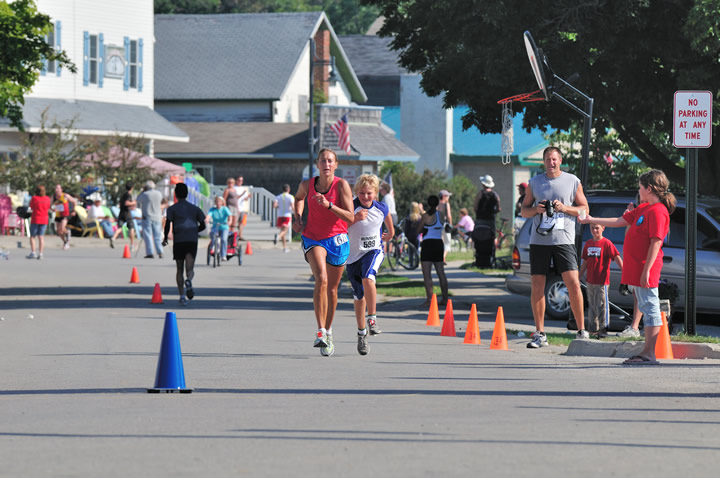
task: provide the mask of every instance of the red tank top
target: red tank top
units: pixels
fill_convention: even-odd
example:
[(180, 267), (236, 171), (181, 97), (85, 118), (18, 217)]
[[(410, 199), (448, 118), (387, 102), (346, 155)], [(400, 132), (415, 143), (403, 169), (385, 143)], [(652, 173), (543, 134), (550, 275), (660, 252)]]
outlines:
[[(315, 188), (315, 184), (318, 178), (316, 177), (311, 179), (309, 188), (308, 199), (308, 212), (307, 223), (303, 232), (303, 235), (312, 240), (319, 241), (343, 233), (347, 233), (347, 223), (334, 214), (333, 212), (315, 201), (314, 197), (317, 193)], [(335, 177), (330, 188), (327, 192), (321, 192), (329, 202), (337, 204), (340, 195), (339, 190), (339, 185), (340, 178)]]

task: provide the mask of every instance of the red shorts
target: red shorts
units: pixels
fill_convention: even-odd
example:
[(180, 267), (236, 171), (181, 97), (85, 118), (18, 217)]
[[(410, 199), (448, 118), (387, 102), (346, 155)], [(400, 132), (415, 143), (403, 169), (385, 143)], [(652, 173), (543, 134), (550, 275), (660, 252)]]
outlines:
[(286, 226), (290, 225), (291, 218), (289, 217), (277, 217), (276, 227), (280, 228)]

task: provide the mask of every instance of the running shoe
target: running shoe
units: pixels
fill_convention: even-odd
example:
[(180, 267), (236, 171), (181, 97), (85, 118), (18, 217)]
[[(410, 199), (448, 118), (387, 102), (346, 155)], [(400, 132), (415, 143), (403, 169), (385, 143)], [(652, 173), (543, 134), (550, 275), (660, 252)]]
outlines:
[(275, 234), (274, 237), (273, 241), (274, 245), (277, 245), (278, 239), (278, 234)]
[(188, 299), (192, 300), (195, 296), (191, 280), (187, 279), (185, 281), (186, 294)]
[(63, 250), (67, 250), (71, 247), (70, 246), (69, 242), (65, 242), (63, 245)]
[(187, 306), (188, 304), (188, 302), (186, 298), (185, 297), (181, 297), (179, 301), (179, 304), (182, 306)]
[(31, 253), (27, 256), (27, 259), (35, 259), (36, 257), (36, 256), (35, 252), (29, 252)]
[(358, 340), (357, 349), (359, 354), (362, 355), (367, 355), (369, 347), (368, 346), (368, 333), (366, 328), (366, 333), (361, 335), (359, 332), (357, 335)]
[(38, 260), (42, 260), (44, 256), (43, 257), (43, 253), (39, 253), (37, 257)]
[(632, 328), (629, 324), (628, 326), (626, 326), (624, 330), (618, 333), (617, 336), (622, 337), (640, 337), (640, 331), (637, 329)]
[(532, 334), (532, 338), (531, 342), (527, 344), (527, 348), (538, 348), (543, 347), (548, 345), (547, 340), (545, 333), (541, 332), (536, 332)]
[(115, 247), (114, 240), (111, 236), (109, 239), (110, 247), (113, 248)]
[(378, 335), (382, 332), (376, 322), (376, 319), (372, 318), (368, 318), (367, 321), (367, 328), (369, 329), (369, 333), (372, 335)]
[(328, 335), (324, 332), (323, 332), (319, 330), (318, 329), (317, 336), (314, 343), (314, 347), (327, 347), (328, 345)]
[(589, 339), (590, 337), (588, 331), (583, 329), (583, 330), (578, 331), (576, 335), (576, 339)]
[(326, 335), (327, 339), (327, 344), (329, 344), (325, 347), (321, 347), (320, 350), (321, 355), (326, 356), (330, 356), (334, 354), (334, 344), (332, 339), (332, 335), (333, 334), (329, 333)]

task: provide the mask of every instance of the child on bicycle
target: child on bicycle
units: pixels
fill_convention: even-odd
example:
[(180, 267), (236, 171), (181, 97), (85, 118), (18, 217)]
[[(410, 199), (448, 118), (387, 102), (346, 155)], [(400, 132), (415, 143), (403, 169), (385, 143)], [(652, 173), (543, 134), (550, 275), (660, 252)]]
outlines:
[(223, 261), (227, 260), (227, 248), (229, 229), (229, 219), (233, 216), (230, 210), (225, 204), (225, 200), (220, 196), (215, 196), (215, 206), (208, 211), (208, 215), (206, 218), (206, 223), (212, 222), (212, 227), (210, 231), (210, 245), (214, 244), (216, 238), (219, 234), (221, 238), (221, 247), (220, 256)]
[[(348, 228), (350, 251), (347, 263), (347, 274), (353, 290), (354, 306), (358, 330), (358, 353), (365, 356), (368, 352), (367, 334), (376, 335), (382, 333), (377, 324), (376, 309), (377, 298), (376, 294), (375, 277), (384, 258), (383, 241), (390, 241), (394, 236), (393, 221), (386, 204), (376, 201), (379, 188), (379, 179), (373, 174), (362, 174), (355, 184), (356, 197), (353, 201), (354, 217)], [(382, 233), (383, 223), (388, 231)], [(367, 328), (365, 317), (367, 307)]]

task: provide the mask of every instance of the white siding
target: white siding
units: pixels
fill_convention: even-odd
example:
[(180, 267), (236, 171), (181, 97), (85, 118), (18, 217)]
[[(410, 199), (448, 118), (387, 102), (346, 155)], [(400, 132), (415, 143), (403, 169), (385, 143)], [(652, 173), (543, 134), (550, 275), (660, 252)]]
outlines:
[[(124, 0), (120, 1), (106, 0), (38, 0), (37, 4), (40, 11), (51, 16), (52, 20), (61, 22), (61, 45), (78, 69), (77, 74), (71, 74), (67, 69), (63, 69), (60, 78), (53, 73), (42, 75), (29, 96), (44, 98), (58, 98), (138, 105), (153, 107), (154, 56), (154, 17), (152, 0)], [(105, 45), (124, 45), (124, 37), (134, 40), (143, 39), (143, 54), (142, 93), (135, 89), (123, 90), (123, 79), (103, 77), (103, 87), (93, 84), (83, 86), (83, 31), (93, 34), (103, 33)]]

